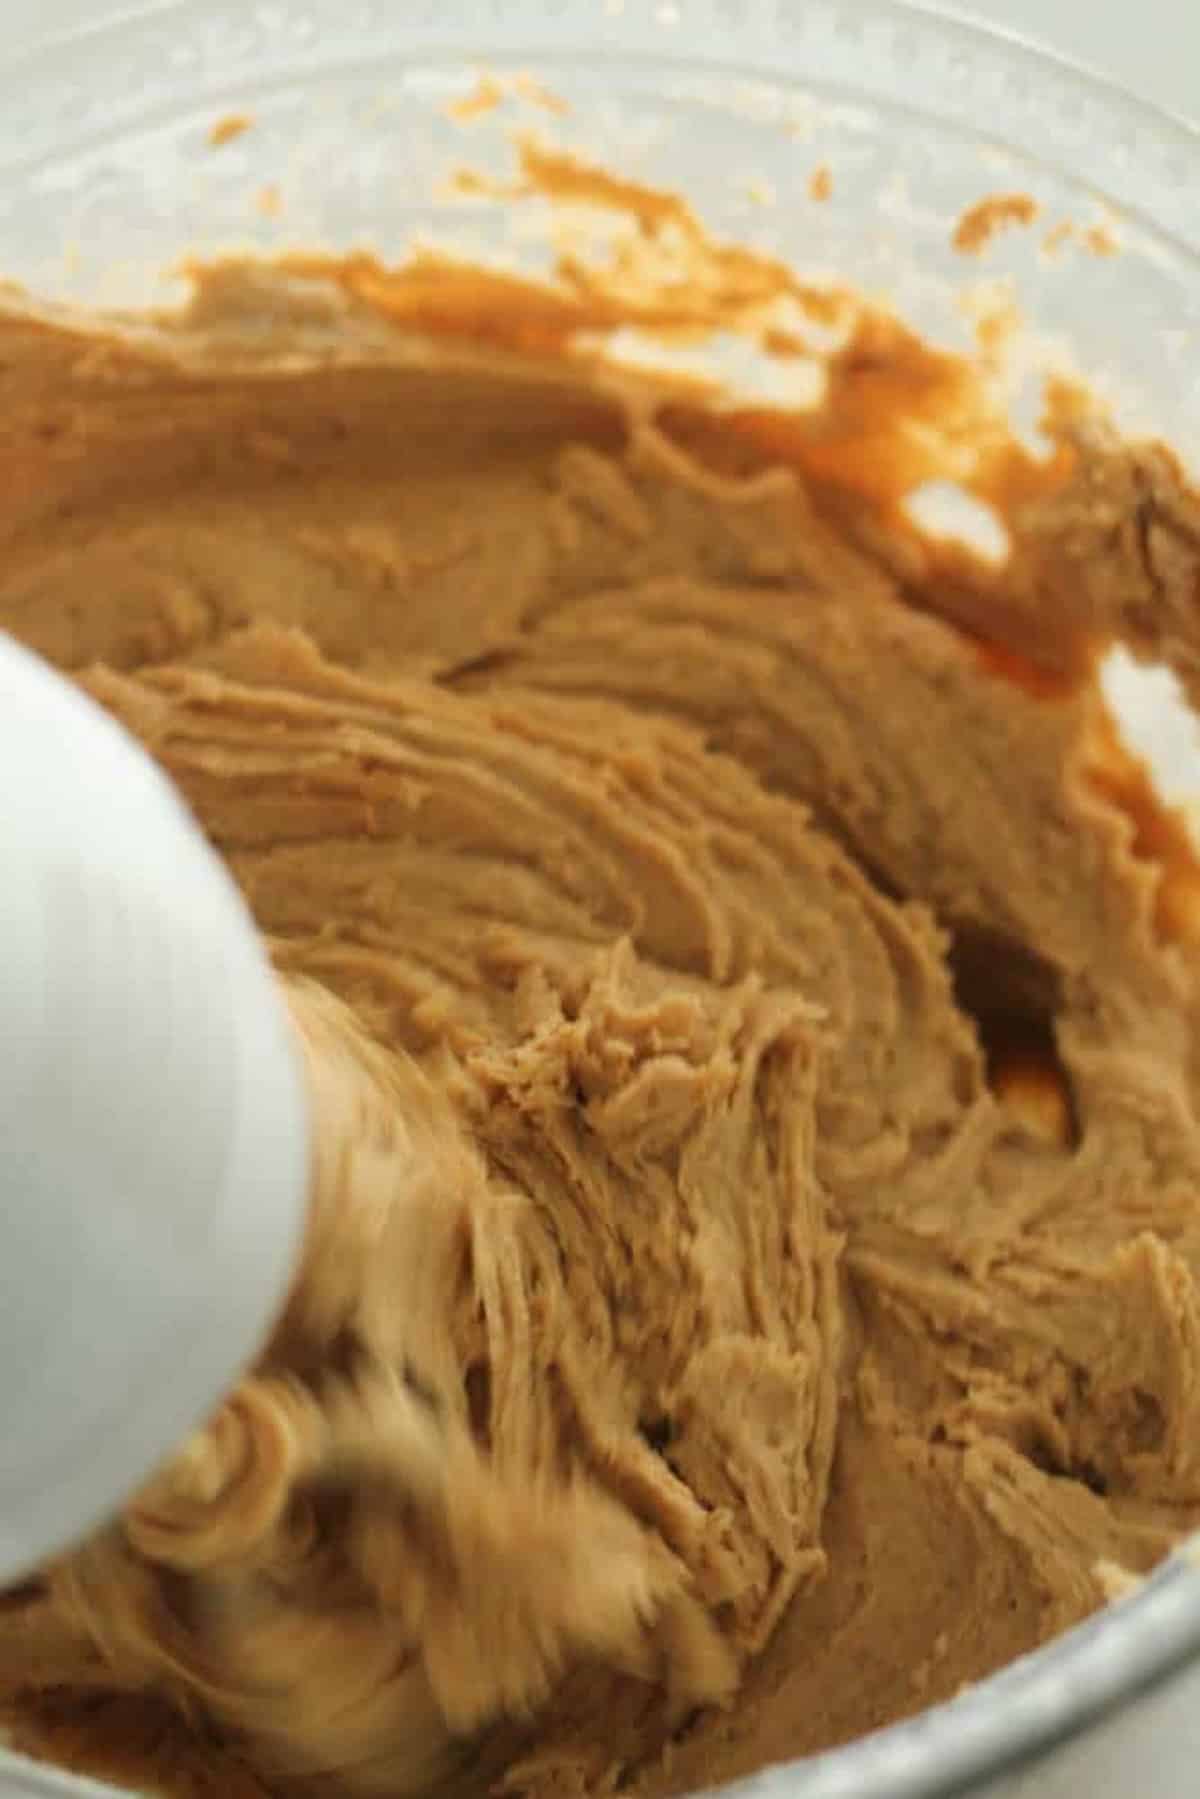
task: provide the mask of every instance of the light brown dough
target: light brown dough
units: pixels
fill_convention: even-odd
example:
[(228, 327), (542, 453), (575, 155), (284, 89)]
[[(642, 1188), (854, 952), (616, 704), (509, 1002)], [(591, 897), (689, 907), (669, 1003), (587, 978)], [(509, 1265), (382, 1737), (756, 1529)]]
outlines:
[(227, 859), (270, 942), (306, 1048), (319, 1128), (311, 1235), (293, 1296), (264, 1356), (223, 1410), (110, 1526), (0, 1606), (0, 1715), (35, 1752), (190, 1794), (472, 1792), (669, 1794), (846, 1739), (949, 1694), (1101, 1605), (1116, 1571), (1143, 1572), (1200, 1516), (1197, 875), (1185, 838), (1116, 741), (1093, 673), (1094, 650), (1114, 634), (1194, 672), (1200, 575), (1198, 509), (1169, 458), (1080, 426), (1063, 473), (1009, 508), (1014, 557), (1001, 575), (928, 554), (824, 466), (766, 450), (758, 425), (685, 412), (576, 363), (419, 343), (326, 280), (225, 270), (174, 323), (87, 322), (11, 302), (0, 318), (0, 623), (80, 678), (168, 770)]

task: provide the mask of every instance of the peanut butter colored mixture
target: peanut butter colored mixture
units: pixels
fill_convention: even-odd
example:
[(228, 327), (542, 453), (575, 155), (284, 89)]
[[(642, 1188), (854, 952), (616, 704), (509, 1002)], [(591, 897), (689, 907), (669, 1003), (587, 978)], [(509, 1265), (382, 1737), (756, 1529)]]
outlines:
[[(1096, 680), (1100, 653), (1118, 638), (1200, 690), (1200, 505), (1165, 449), (1123, 444), (1077, 393), (1053, 396), (1042, 461), (1012, 442), (981, 374), (863, 307), (827, 359), (825, 403), (807, 414), (723, 405), (695, 382), (622, 373), (578, 336), (633, 319), (666, 335), (719, 326), (789, 355), (769, 304), (823, 305), (772, 263), (709, 241), (678, 201), (613, 184), (646, 246), (685, 242), (686, 285), (622, 265), (551, 290), (433, 260), (210, 268), (179, 316), (134, 320), (55, 313), (9, 291), (0, 312), (0, 624), (80, 678), (170, 772), (235, 873), (272, 948), (306, 1054), (317, 1122), (310, 1238), (293, 1293), (264, 1355), (220, 1412), (110, 1525), (0, 1603), (0, 1717), (21, 1748), (167, 1794), (675, 1794), (849, 1738), (941, 1699), (1087, 1615), (1200, 1519), (1200, 876), (1184, 831), (1119, 742)], [(922, 481), (963, 474), (1009, 532), (1002, 565), (918, 534), (901, 503)]]

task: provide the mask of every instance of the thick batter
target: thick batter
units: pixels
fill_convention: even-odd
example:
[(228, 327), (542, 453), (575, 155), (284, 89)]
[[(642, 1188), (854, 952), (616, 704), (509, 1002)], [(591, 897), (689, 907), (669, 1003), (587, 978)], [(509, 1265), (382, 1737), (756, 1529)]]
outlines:
[[(311, 1243), (290, 1304), (261, 1362), (220, 1414), (110, 1527), (0, 1605), (2, 1716), (35, 1752), (186, 1793), (675, 1792), (849, 1738), (956, 1690), (1082, 1617), (1200, 1519), (1200, 880), (1185, 836), (1115, 739), (1093, 670), (1115, 636), (1195, 677), (1200, 636), (1200, 509), (1165, 451), (1124, 447), (1062, 402), (1052, 459), (1038, 468), (985, 423), (967, 372), (868, 317), (830, 365), (827, 408), (806, 418), (715, 411), (697, 390), (619, 376), (579, 354), (549, 300), (430, 267), (391, 281), (362, 264), (210, 272), (179, 319), (124, 324), (41, 311), (12, 295), (0, 320), (0, 624), (80, 677), (167, 768), (228, 860), (270, 941), (306, 1047), (319, 1121)], [(903, 526), (899, 496), (940, 468), (937, 425), (948, 450), (974, 432), (978, 489), (1004, 513), (1012, 554), (995, 569)]]

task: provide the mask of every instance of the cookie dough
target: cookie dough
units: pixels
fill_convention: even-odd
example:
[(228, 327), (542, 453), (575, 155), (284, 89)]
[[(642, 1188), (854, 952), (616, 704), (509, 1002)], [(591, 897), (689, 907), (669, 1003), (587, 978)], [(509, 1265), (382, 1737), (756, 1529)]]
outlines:
[[(227, 1404), (110, 1526), (0, 1604), (0, 1714), (20, 1745), (66, 1763), (183, 1794), (676, 1793), (839, 1742), (947, 1696), (1088, 1614), (1200, 1520), (1200, 879), (1186, 833), (1117, 738), (1096, 673), (1115, 638), (1198, 683), (1200, 507), (1166, 450), (1127, 444), (1064, 395), (1037, 465), (991, 422), (968, 369), (867, 313), (829, 363), (826, 405), (804, 416), (722, 405), (683, 378), (637, 376), (570, 347), (570, 306), (446, 264), (391, 275), (362, 260), (208, 270), (178, 317), (88, 319), (9, 295), (0, 312), (0, 624), (79, 678), (167, 769), (232, 867), (270, 944), (306, 1049), (318, 1120), (311, 1237), (289, 1306), (262, 1358)], [(993, 565), (906, 525), (899, 501), (967, 442), (1010, 549)]]

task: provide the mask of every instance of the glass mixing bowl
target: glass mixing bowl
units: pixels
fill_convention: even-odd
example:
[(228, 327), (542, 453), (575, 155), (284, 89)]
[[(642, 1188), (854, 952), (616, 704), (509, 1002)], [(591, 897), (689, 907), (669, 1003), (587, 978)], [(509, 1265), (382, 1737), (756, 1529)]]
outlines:
[[(1018, 304), (1042, 360), (1081, 368), (1128, 426), (1161, 433), (1193, 460), (1200, 448), (1200, 137), (1121, 93), (1019, 45), (912, 7), (868, 0), (371, 0), (160, 0), (137, 14), (0, 63), (0, 268), (45, 296), (117, 304), (160, 303), (181, 291), (169, 267), (186, 252), (371, 247), (396, 260), (416, 238), (538, 270), (546, 253), (536, 230), (514, 241), (493, 208), (449, 188), (456, 165), (509, 167), (513, 122), (551, 134), (560, 145), (655, 185), (683, 190), (713, 232), (779, 255), (807, 275), (837, 277), (888, 300), (930, 336), (966, 349), (972, 338), (963, 289), (1004, 293)], [(1183, 1550), (1119, 1605), (946, 1705), (838, 1751), (762, 1773), (743, 1786), (763, 1799), (898, 1799), (970, 1793), (1052, 1799), (1142, 1790), (1162, 1799), (1193, 1793), (1200, 1756), (1200, 1559)], [(563, 115), (497, 108), (464, 125), (447, 117), (447, 104), (472, 92), (480, 69), (532, 73), (570, 107)], [(950, 247), (954, 220), (984, 193), (1027, 192), (1042, 208), (1037, 228), (1005, 232), (977, 262)], [(1159, 691), (1128, 677), (1128, 704), (1154, 736)], [(1194, 748), (1173, 737), (1175, 789), (1200, 787)], [(832, 171), (832, 196), (817, 204), (809, 184), (819, 164)], [(1173, 1763), (1162, 1752), (1167, 1731), (1194, 1733)], [(1054, 249), (1054, 226), (1067, 220), (1075, 234)]]

